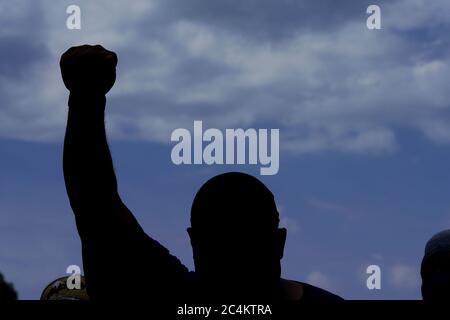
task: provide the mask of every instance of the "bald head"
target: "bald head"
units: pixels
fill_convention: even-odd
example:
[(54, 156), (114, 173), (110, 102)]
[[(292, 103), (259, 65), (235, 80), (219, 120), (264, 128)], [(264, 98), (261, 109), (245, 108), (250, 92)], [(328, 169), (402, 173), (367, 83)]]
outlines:
[(269, 189), (260, 181), (256, 178), (247, 174), (232, 172), (213, 177), (202, 186), (196, 195), (191, 210), (191, 226), (188, 231), (193, 249), (194, 261), (196, 273), (207, 286), (213, 284), (213, 287), (206, 290), (209, 294), (230, 294), (233, 298), (239, 295), (253, 297), (260, 295), (266, 296), (275, 293), (273, 288), (278, 285), (281, 271), (280, 263), (283, 253), (286, 236), (286, 229), (278, 228), (279, 218), (273, 195)]
[(212, 228), (220, 228), (225, 227), (234, 229), (249, 228), (252, 230), (258, 230), (277, 229), (279, 222), (279, 217), (272, 192), (258, 179), (250, 175), (237, 172), (232, 172), (216, 176), (207, 181), (200, 189), (197, 193), (194, 199), (191, 211), (191, 226), (197, 229)]

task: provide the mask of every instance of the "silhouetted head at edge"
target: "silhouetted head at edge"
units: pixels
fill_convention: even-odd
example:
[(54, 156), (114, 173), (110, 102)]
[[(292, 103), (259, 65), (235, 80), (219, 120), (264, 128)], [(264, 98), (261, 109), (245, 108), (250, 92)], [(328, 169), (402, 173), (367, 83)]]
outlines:
[(286, 234), (286, 228), (279, 228), (279, 216), (272, 192), (260, 181), (251, 175), (236, 172), (232, 172), (216, 176), (206, 182), (197, 193), (194, 199), (191, 211), (191, 226), (188, 230), (191, 241), (196, 274), (202, 285), (207, 287), (208, 293), (212, 296), (225, 296), (229, 295), (234, 298), (257, 297), (273, 298), (277, 293), (281, 272), (280, 261), (283, 256)]
[(427, 242), (424, 255), (421, 266), (421, 270), (422, 284), (421, 289), (423, 300), (428, 301), (450, 301), (450, 230), (445, 230), (436, 234)]

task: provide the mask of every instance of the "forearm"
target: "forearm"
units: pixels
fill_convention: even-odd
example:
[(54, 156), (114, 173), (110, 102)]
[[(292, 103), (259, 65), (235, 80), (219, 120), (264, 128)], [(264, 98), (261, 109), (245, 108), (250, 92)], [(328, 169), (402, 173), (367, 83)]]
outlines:
[(104, 119), (104, 114), (106, 99), (104, 95), (91, 96), (75, 95), (71, 94), (69, 100), (69, 109), (66, 133), (64, 142), (63, 165), (65, 182), (67, 191), (71, 205), (75, 212), (84, 210), (82, 208), (92, 208), (107, 204), (118, 200), (117, 188), (117, 184), (111, 156), (106, 137)]

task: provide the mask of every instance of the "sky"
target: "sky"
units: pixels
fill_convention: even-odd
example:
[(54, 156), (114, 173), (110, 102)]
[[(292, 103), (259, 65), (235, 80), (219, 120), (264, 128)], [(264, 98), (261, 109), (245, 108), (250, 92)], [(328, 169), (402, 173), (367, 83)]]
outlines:
[[(186, 228), (189, 224), (189, 211), (195, 193), (204, 182), (216, 174), (229, 171), (245, 171), (260, 178), (274, 193), (282, 223), (289, 230), (282, 270), (283, 277), (309, 282), (349, 299), (420, 299), (419, 269), (425, 243), (434, 233), (450, 227), (450, 173), (447, 169), (450, 158), (450, 92), (448, 88), (450, 69), (450, 3), (444, 0), (338, 1), (250, 0), (246, 1), (166, 0), (140, 1), (0, 1), (0, 270), (8, 281), (13, 282), (21, 299), (38, 299), (46, 284), (64, 274), (68, 265), (82, 265), (79, 240), (65, 190), (62, 174), (62, 145), (67, 114), (67, 92), (61, 80), (59, 62), (60, 55), (72, 45), (99, 44), (118, 53), (117, 82), (107, 97), (106, 125), (122, 198), (148, 233), (167, 247), (192, 270), (193, 264)], [(193, 120), (202, 120), (204, 128), (280, 128), (280, 171), (274, 176), (259, 176), (259, 165), (174, 165), (171, 160), (171, 132), (177, 128), (193, 129)], [(81, 9), (81, 30), (66, 29), (66, 7), (76, 3)], [(367, 8), (372, 3), (381, 7), (381, 31), (366, 28)], [(371, 264), (381, 266), (381, 290), (368, 290), (366, 268)]]

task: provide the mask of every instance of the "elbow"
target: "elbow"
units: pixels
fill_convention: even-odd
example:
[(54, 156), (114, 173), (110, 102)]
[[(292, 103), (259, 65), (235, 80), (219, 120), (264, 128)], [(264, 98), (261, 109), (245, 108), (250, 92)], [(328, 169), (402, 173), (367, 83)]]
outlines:
[(121, 201), (119, 196), (117, 192), (103, 192), (88, 190), (84, 190), (80, 192), (68, 192), (69, 200), (70, 205), (75, 215), (81, 215), (85, 212), (99, 211), (103, 211), (107, 208), (112, 208), (117, 205)]

